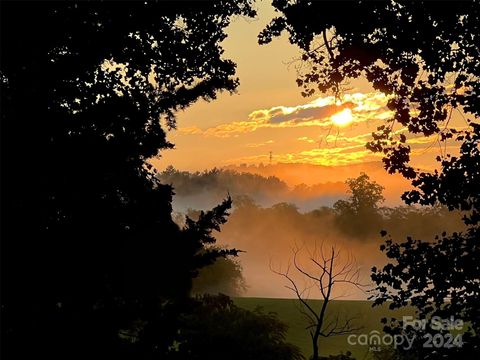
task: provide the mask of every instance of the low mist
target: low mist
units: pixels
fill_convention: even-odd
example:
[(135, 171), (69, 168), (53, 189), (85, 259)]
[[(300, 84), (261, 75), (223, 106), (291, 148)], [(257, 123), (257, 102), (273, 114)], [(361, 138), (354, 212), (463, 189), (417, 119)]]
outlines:
[[(218, 245), (236, 248), (243, 251), (237, 259), (242, 269), (244, 285), (241, 290), (241, 296), (287, 298), (294, 297), (283, 278), (272, 271), (286, 271), (289, 265), (291, 274), (296, 274), (292, 262), (294, 248), (298, 250), (298, 261), (306, 268), (315, 271), (309, 258), (313, 251), (328, 253), (333, 245), (341, 252), (337, 263), (338, 267), (353, 258), (359, 271), (359, 280), (368, 286), (371, 267), (385, 264), (386, 258), (379, 248), (384, 241), (379, 232), (385, 229), (394, 240), (401, 241), (408, 237), (430, 241), (442, 231), (453, 232), (463, 228), (460, 214), (440, 207), (418, 208), (411, 206), (384, 206), (385, 202), (379, 201), (366, 210), (348, 211), (342, 210), (338, 203), (350, 204), (352, 195), (345, 181), (334, 181), (312, 185), (300, 184), (293, 186), (276, 177), (228, 170), (216, 169), (199, 173), (182, 172), (169, 168), (159, 176), (163, 183), (172, 184), (175, 190), (174, 207), (180, 224), (186, 215), (195, 218), (200, 210), (206, 210), (215, 206), (229, 194), (233, 200), (233, 207), (228, 221), (216, 235)], [(363, 290), (356, 288), (337, 287), (334, 295), (344, 299), (367, 299), (367, 286)], [(309, 286), (303, 277), (295, 277), (300, 287)], [(313, 289), (309, 296), (315, 299), (318, 295)], [(374, 180), (367, 177), (367, 184), (375, 184)], [(381, 189), (381, 194), (393, 192)], [(221, 291), (225, 286), (216, 290)]]

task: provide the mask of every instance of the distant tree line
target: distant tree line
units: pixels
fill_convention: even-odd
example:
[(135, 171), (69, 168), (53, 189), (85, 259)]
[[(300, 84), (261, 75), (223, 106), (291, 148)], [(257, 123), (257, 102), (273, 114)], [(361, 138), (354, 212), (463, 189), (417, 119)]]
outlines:
[(254, 197), (259, 196), (264, 196), (269, 197), (283, 195), (289, 190), (288, 186), (285, 182), (274, 176), (266, 177), (255, 174), (247, 173), (241, 173), (233, 170), (213, 168), (214, 169), (199, 172), (180, 171), (169, 165), (166, 169), (158, 174), (159, 179), (164, 183), (174, 185), (176, 194), (180, 196), (187, 196), (191, 194), (197, 194), (200, 192), (207, 192), (224, 196), (228, 192), (235, 194), (249, 194)]
[[(437, 205), (428, 207), (410, 206), (400, 206), (392, 207), (382, 206), (384, 199), (383, 192), (384, 188), (364, 173), (355, 178), (347, 179), (342, 187), (346, 190), (344, 194), (344, 199), (337, 200), (331, 207), (325, 206), (320, 206), (315, 210), (303, 212), (299, 210), (298, 206), (290, 202), (281, 202), (275, 203), (271, 206), (262, 206), (258, 198), (263, 199), (263, 190), (269, 191), (269, 183), (284, 183), (275, 178), (236, 172), (229, 170), (216, 170), (193, 173), (185, 171), (180, 172), (171, 168), (167, 171), (172, 176), (164, 177), (165, 172), (159, 173), (162, 179), (168, 179), (174, 190), (179, 195), (191, 190), (198, 183), (205, 183), (204, 188), (211, 188), (218, 192), (223, 187), (228, 189), (228, 184), (239, 184), (232, 187), (233, 205), (234, 209), (226, 226), (231, 227), (242, 216), (257, 218), (259, 224), (272, 218), (280, 223), (288, 218), (298, 221), (303, 220), (298, 224), (304, 224), (307, 219), (317, 219), (319, 227), (324, 220), (330, 222), (332, 227), (340, 233), (352, 238), (367, 241), (377, 239), (380, 229), (388, 229), (393, 234), (400, 236), (405, 236), (412, 232), (420, 236), (434, 236), (440, 228), (450, 232), (464, 228), (460, 212), (450, 212), (446, 206)], [(186, 214), (195, 219), (199, 214), (199, 210), (189, 209)], [(209, 186), (206, 182), (210, 176), (214, 180)], [(304, 185), (302, 189), (313, 189), (317, 186), (308, 187)], [(249, 186), (251, 180), (255, 182), (257, 186)], [(226, 183), (220, 186), (219, 182), (225, 179)], [(177, 192), (177, 180), (181, 190)], [(258, 192), (250, 192), (252, 188), (256, 188)], [(280, 189), (288, 188), (286, 184)], [(292, 192), (298, 191), (294, 188)]]

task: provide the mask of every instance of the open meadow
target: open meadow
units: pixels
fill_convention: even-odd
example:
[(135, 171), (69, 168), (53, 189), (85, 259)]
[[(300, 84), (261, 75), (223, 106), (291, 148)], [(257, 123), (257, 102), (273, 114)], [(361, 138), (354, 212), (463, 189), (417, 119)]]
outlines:
[[(299, 301), (295, 299), (249, 298), (243, 297), (234, 299), (235, 304), (245, 309), (253, 310), (259, 306), (265, 313), (272, 312), (277, 314), (279, 319), (288, 325), (287, 341), (299, 347), (306, 359), (311, 355), (312, 349), (310, 337), (306, 328), (309, 324), (305, 316), (301, 314)], [(356, 334), (367, 334), (371, 331), (376, 330), (381, 332), (383, 327), (380, 321), (382, 317), (401, 317), (405, 315), (413, 315), (413, 309), (389, 310), (387, 305), (380, 306), (373, 308), (370, 301), (360, 301), (339, 300), (330, 302), (327, 312), (327, 320), (339, 315), (341, 320), (347, 318), (355, 318), (354, 323), (355, 327), (363, 327)], [(319, 343), (320, 355), (324, 356), (338, 354), (342, 352), (350, 351), (355, 359), (359, 360), (368, 359), (372, 359), (372, 354), (369, 350), (368, 346), (354, 345), (349, 345), (347, 341), (348, 335), (341, 335), (325, 338), (321, 338)], [(316, 308), (321, 307), (322, 300), (309, 300), (310, 304)]]

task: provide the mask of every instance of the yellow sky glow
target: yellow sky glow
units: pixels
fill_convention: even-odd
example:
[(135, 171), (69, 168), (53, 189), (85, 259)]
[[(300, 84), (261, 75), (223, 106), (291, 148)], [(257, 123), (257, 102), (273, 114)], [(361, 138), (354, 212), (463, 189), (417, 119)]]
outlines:
[(352, 112), (348, 107), (340, 112), (331, 116), (331, 120), (335, 125), (340, 126), (345, 126), (349, 124), (353, 121)]
[[(260, 1), (258, 5), (258, 19), (251, 21), (239, 18), (228, 29), (228, 38), (224, 41), (225, 57), (237, 62), (237, 74), (240, 80), (240, 85), (236, 94), (221, 93), (215, 101), (210, 102), (200, 101), (177, 115), (178, 129), (168, 132), (168, 139), (176, 145), (174, 150), (162, 152), (161, 158), (151, 161), (160, 171), (170, 164), (182, 170), (203, 170), (208, 168), (239, 164), (277, 163), (281, 162), (317, 164), (332, 166), (374, 161), (380, 161), (381, 156), (367, 151), (364, 145), (372, 139), (371, 134), (393, 114), (387, 107), (388, 98), (380, 92), (375, 92), (365, 79), (352, 80), (350, 92), (343, 94), (340, 100), (332, 96), (317, 94), (310, 98), (303, 98), (295, 84), (297, 76), (295, 65), (300, 53), (288, 40), (286, 36), (275, 39), (271, 44), (264, 46), (257, 45), (257, 35), (275, 14), (269, 3)], [(434, 152), (440, 153), (436, 137), (412, 136), (398, 123), (393, 130), (397, 137), (402, 133), (408, 136), (407, 144), (412, 147), (412, 160), (424, 168), (432, 168), (436, 165)], [(453, 119), (449, 124), (457, 127), (464, 124)]]

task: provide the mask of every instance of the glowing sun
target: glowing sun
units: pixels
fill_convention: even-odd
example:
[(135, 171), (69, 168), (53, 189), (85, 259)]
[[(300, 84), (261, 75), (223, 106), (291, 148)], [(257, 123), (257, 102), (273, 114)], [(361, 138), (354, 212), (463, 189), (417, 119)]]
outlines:
[(344, 126), (349, 124), (353, 121), (351, 109), (347, 108), (344, 109), (344, 110), (331, 116), (331, 120), (335, 125), (340, 126)]

